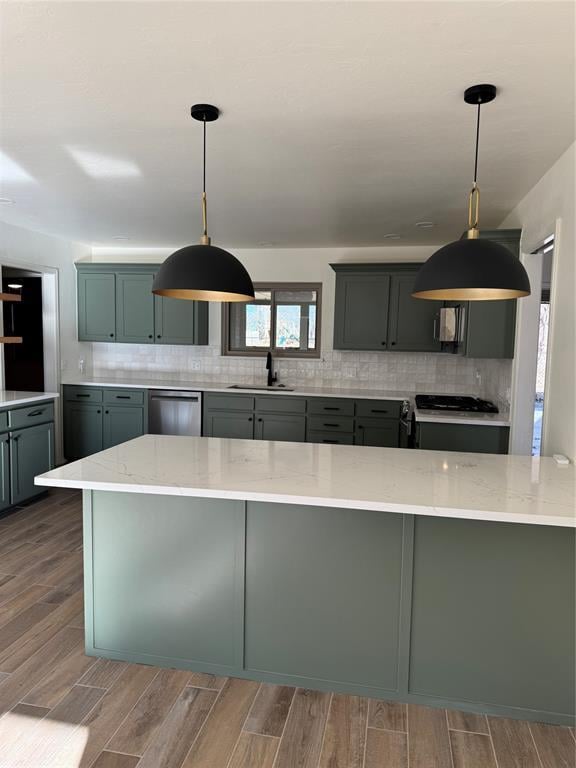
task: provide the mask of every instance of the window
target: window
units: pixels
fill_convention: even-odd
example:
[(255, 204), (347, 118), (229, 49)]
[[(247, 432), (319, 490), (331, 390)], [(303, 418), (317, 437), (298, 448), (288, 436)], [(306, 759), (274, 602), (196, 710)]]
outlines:
[(260, 284), (255, 284), (255, 300), (249, 303), (231, 302), (223, 305), (222, 326), (223, 332), (222, 353), (226, 355), (263, 356), (270, 350), (277, 357), (320, 357), (320, 347), (321, 285), (304, 283), (283, 284)]

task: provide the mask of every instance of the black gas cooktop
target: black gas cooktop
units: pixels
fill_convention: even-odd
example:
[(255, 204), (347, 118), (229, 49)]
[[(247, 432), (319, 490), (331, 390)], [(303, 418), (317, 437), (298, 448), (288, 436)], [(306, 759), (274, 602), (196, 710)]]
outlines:
[(424, 395), (420, 394), (415, 396), (416, 407), (421, 410), (434, 410), (457, 411), (487, 413), (498, 413), (498, 409), (492, 402), (478, 398), (469, 396), (435, 395)]

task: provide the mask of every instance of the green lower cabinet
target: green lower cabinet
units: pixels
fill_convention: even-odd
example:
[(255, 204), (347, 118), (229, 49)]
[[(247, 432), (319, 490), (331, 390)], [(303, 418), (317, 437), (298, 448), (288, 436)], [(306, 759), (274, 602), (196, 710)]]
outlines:
[(254, 435), (254, 416), (252, 412), (230, 411), (215, 411), (209, 410), (204, 413), (203, 435), (211, 437), (247, 439), (253, 439)]
[(9, 507), (11, 503), (10, 494), (10, 467), (9, 434), (2, 434), (0, 437), (0, 511)]
[(403, 516), (391, 514), (377, 514), (365, 511), (266, 503), (248, 503), (246, 529), (245, 667), (253, 671), (273, 671), (278, 674), (296, 676), (304, 686), (308, 677), (330, 682), (354, 684), (395, 691), (398, 687), (399, 634), (403, 537)]
[(91, 584), (88, 596), (87, 651), (98, 656), (100, 651), (123, 658), (129, 652), (130, 658), (142, 663), (161, 664), (170, 660), (170, 666), (191, 666), (195, 669), (210, 671), (213, 664), (221, 667), (240, 667), (242, 662), (244, 502), (104, 492), (93, 492), (90, 512), (85, 511), (85, 535), (94, 543), (87, 569)]
[(254, 438), (262, 440), (270, 440), (296, 442), (304, 442), (306, 438), (306, 417), (290, 414), (282, 414), (262, 413), (256, 412), (254, 425)]
[(354, 441), (356, 445), (379, 447), (399, 447), (400, 431), (399, 423), (397, 420), (375, 419), (366, 418), (357, 420)]
[(473, 425), (427, 422), (419, 422), (416, 427), (416, 447), (425, 450), (438, 450), (464, 452), (473, 452), (499, 454), (508, 453), (509, 427)]
[(453, 701), (466, 701), (518, 709), (518, 715), (539, 719), (539, 713), (574, 715), (575, 582), (574, 577), (575, 530), (559, 527), (423, 517), (416, 516), (415, 523), (414, 567), (409, 689), (411, 693)]
[(49, 423), (10, 432), (10, 466), (11, 504), (17, 504), (42, 492), (43, 488), (35, 486), (34, 481), (35, 476), (50, 470), (54, 465), (54, 423)]
[(103, 447), (103, 405), (77, 402), (66, 402), (64, 406), (64, 435), (65, 445), (64, 450), (66, 458), (70, 461), (79, 459), (101, 451)]
[(102, 430), (103, 429), (102, 447), (105, 449), (138, 437), (145, 433), (144, 416), (144, 409), (139, 407), (129, 406), (113, 406), (104, 406)]

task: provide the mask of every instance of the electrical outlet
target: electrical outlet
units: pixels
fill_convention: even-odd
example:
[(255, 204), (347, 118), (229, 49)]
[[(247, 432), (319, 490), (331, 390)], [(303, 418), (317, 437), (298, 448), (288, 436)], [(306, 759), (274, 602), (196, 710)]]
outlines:
[(200, 370), (201, 366), (200, 361), (196, 360), (192, 360), (188, 367), (189, 367), (190, 370)]

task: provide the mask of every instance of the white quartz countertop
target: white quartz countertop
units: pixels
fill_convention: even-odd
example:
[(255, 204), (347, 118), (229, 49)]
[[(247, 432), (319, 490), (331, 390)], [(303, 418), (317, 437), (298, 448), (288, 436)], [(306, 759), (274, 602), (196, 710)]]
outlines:
[(362, 509), (399, 513), (571, 527), (576, 527), (575, 496), (576, 477), (573, 465), (559, 466), (550, 458), (377, 448), (351, 446), (208, 438), (146, 435), (36, 477), (36, 485), (97, 490), (230, 499)]
[(0, 390), (0, 407), (4, 407), (17, 406), (29, 403), (50, 400), (60, 397), (57, 393), (45, 392), (36, 392), (5, 390)]
[[(125, 377), (117, 377), (107, 374), (87, 377), (67, 377), (62, 383), (66, 385), (89, 386), (106, 386), (151, 389), (176, 390), (190, 390), (212, 392), (264, 394), (271, 393), (268, 389), (251, 389), (250, 384), (242, 384), (242, 389), (230, 388), (234, 381), (224, 381), (180, 380), (176, 381), (156, 380), (148, 376), (141, 374)], [(335, 397), (365, 399), (378, 399), (409, 400), (411, 395), (405, 392), (379, 389), (341, 388), (326, 388), (303, 385), (295, 386), (291, 391), (275, 386), (271, 392), (288, 396), (306, 396)], [(290, 382), (286, 382), (286, 387), (291, 388)], [(265, 375), (260, 383), (265, 384)]]
[(480, 413), (459, 411), (429, 410), (422, 410), (415, 407), (414, 412), (416, 421), (420, 423), (424, 422), (437, 423), (446, 423), (482, 426), (499, 426), (510, 427), (509, 413)]

